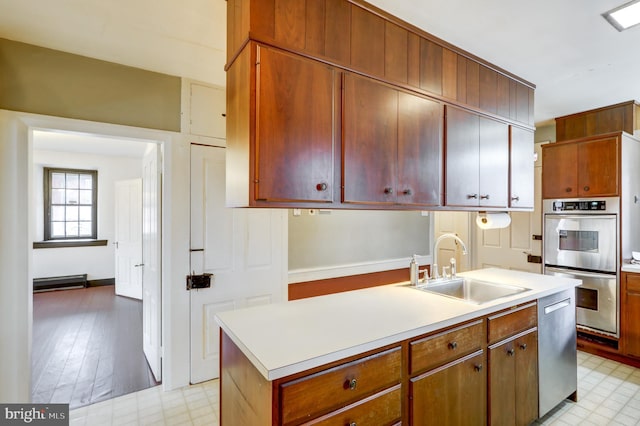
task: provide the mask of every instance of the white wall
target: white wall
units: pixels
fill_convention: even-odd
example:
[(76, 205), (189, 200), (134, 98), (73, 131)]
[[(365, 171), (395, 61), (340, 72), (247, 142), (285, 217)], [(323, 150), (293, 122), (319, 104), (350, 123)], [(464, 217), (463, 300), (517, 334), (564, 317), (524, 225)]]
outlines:
[(43, 167), (79, 168), (78, 169), (98, 170), (98, 239), (109, 240), (106, 246), (33, 249), (33, 277), (37, 278), (87, 273), (89, 280), (115, 278), (114, 249), (113, 243), (114, 233), (115, 181), (141, 177), (141, 159), (80, 153), (33, 150), (33, 196), (32, 200), (34, 213), (34, 241), (42, 241), (44, 233), (43, 182)]

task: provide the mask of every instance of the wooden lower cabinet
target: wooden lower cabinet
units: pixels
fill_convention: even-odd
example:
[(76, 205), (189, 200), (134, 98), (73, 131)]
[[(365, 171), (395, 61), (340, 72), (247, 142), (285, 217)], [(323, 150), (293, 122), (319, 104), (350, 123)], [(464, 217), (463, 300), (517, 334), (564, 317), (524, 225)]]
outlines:
[(621, 342), (621, 348), (624, 354), (631, 357), (640, 358), (640, 274), (623, 272), (621, 280)]
[(485, 362), (485, 354), (482, 350), (430, 371), (410, 380), (410, 416), (412, 425), (485, 425), (487, 417), (487, 407), (486, 403), (487, 381)]
[(537, 330), (533, 329), (508, 339), (489, 346), (488, 352), (489, 362), (489, 424), (494, 425), (528, 425), (538, 418)]

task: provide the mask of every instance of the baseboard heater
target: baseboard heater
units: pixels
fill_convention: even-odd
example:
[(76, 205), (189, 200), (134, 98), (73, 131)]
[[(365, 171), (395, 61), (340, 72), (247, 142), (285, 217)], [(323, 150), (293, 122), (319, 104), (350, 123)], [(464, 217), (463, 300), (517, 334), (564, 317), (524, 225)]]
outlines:
[(36, 278), (33, 281), (33, 291), (35, 292), (50, 291), (60, 289), (83, 288), (87, 287), (87, 274), (79, 274), (73, 275), (52, 277)]

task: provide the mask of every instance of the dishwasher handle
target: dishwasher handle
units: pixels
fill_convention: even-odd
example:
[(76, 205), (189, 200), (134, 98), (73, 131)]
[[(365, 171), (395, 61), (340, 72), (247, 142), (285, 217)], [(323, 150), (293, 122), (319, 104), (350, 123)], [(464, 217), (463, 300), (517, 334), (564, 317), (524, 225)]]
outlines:
[(544, 309), (544, 314), (547, 315), (553, 312), (571, 305), (571, 300), (572, 299), (568, 298), (566, 299), (547, 306)]

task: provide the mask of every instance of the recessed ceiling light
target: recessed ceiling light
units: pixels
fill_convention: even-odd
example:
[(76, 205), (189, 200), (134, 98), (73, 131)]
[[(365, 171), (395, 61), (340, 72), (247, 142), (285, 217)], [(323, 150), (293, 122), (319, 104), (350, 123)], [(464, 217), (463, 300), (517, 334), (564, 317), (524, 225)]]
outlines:
[(640, 0), (634, 0), (607, 12), (602, 15), (605, 19), (619, 31), (622, 31), (634, 26), (640, 24)]

